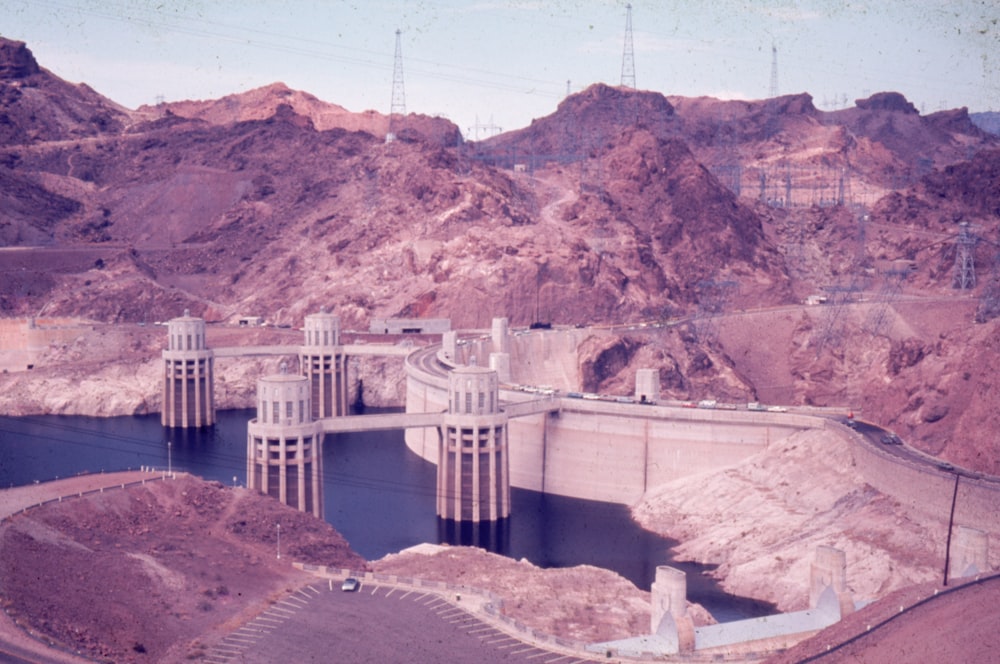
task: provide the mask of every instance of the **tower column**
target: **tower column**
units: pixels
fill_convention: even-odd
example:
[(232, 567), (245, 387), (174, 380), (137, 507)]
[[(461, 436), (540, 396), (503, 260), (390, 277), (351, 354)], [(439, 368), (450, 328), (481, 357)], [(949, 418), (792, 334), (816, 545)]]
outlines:
[(203, 319), (190, 316), (186, 310), (184, 316), (168, 321), (168, 346), (162, 353), (164, 364), (164, 376), (161, 415), (161, 424), (166, 427), (177, 428), (194, 428), (212, 426), (215, 420), (213, 385), (213, 352), (205, 346), (205, 323)]
[(324, 434), (321, 422), (314, 419), (310, 412), (310, 382), (306, 376), (285, 373), (263, 377), (258, 382), (257, 417), (249, 421), (247, 429), (248, 442), (247, 449), (248, 487), (278, 499), (282, 503), (321, 518), (323, 514), (322, 469), (322, 445)]
[(305, 344), (300, 349), (300, 364), (303, 375), (311, 382), (311, 414), (314, 419), (337, 417), (349, 414), (348, 391), (347, 358), (340, 343), (339, 330), (339, 317), (321, 310), (319, 314), (312, 314), (305, 317)]
[(473, 523), (500, 521), (510, 516), (509, 465), (507, 455), (507, 415), (499, 409), (499, 383), (497, 373), (484, 367), (466, 366), (457, 368), (449, 374), (449, 412), (444, 416), (438, 460), (438, 516), (445, 520)]

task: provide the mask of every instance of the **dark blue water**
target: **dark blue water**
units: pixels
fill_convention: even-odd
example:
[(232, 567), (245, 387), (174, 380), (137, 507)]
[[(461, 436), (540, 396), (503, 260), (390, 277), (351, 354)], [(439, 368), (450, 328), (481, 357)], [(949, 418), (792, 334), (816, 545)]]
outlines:
[[(633, 522), (625, 506), (512, 489), (512, 516), (497, 528), (475, 533), (455, 533), (435, 515), (435, 466), (406, 449), (402, 431), (337, 435), (328, 438), (324, 447), (324, 485), (325, 517), (365, 559), (372, 560), (422, 542), (476, 543), (515, 559), (525, 558), (542, 567), (562, 567), (585, 564), (613, 570), (648, 591), (658, 565), (672, 564), (688, 571), (688, 598), (705, 604), (720, 621), (774, 612), (770, 606), (726, 595), (702, 573), (707, 567), (670, 561), (667, 550), (677, 542), (643, 530)], [(245, 485), (246, 421), (254, 416), (254, 410), (219, 411), (217, 426), (206, 431), (164, 430), (157, 416), (102, 418), (59, 416), (0, 418), (0, 487), (14, 486), (90, 472), (113, 471), (150, 466), (180, 470), (229, 485)]]

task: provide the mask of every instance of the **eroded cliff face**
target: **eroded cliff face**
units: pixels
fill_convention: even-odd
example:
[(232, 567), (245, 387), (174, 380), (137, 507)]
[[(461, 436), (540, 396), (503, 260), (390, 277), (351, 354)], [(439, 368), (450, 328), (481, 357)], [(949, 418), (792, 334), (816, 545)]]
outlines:
[(729, 592), (773, 601), (784, 611), (808, 608), (809, 570), (818, 546), (832, 546), (846, 552), (848, 588), (856, 599), (873, 599), (901, 587), (940, 577), (947, 526), (946, 518), (929, 522), (926, 516), (909, 514), (903, 506), (866, 485), (853, 463), (849, 446), (840, 436), (819, 429), (793, 435), (729, 470), (681, 479), (650, 492), (633, 512), (643, 527), (678, 538), (683, 543), (675, 547), (675, 556), (719, 566), (711, 573), (721, 579)]
[[(52, 329), (51, 342), (32, 353), (33, 368), (8, 368), (0, 376), (0, 412), (12, 416), (45, 414), (105, 417), (154, 414), (161, 411), (164, 367), (161, 352), (166, 345), (166, 328), (161, 326), (107, 325), (78, 321), (64, 321), (64, 327)], [(217, 409), (247, 409), (256, 407), (258, 378), (280, 372), (281, 363), (297, 367), (298, 355), (287, 356), (215, 358), (214, 396)], [(405, 396), (405, 376), (401, 358), (353, 358), (349, 368), (349, 404), (361, 402), (370, 407), (402, 407)], [(208, 347), (268, 345), (295, 345), (303, 342), (298, 331), (255, 328), (209, 327)]]
[[(128, 112), (84, 86), (70, 86), (39, 67), (24, 44), (2, 42), (3, 109), (11, 132), (3, 141), (0, 196), (12, 214), (0, 224), (0, 238), (12, 245), (46, 245), (4, 254), (0, 267), (0, 313), (79, 316), (107, 324), (167, 320), (187, 309), (213, 323), (252, 313), (294, 327), (322, 306), (337, 312), (346, 328), (364, 329), (373, 316), (449, 317), (454, 328), (487, 327), (494, 316), (505, 316), (512, 325), (681, 322), (671, 335), (633, 334), (585, 349), (573, 381), (583, 389), (629, 394), (637, 368), (659, 368), (665, 396), (854, 406), (914, 437), (915, 445), (988, 469), (994, 457), (970, 394), (992, 389), (987, 370), (998, 362), (987, 332), (966, 334), (921, 323), (941, 311), (927, 298), (952, 296), (956, 222), (968, 221), (976, 237), (989, 238), (999, 227), (996, 137), (985, 135), (961, 112), (920, 116), (900, 94), (880, 93), (840, 112), (822, 113), (805, 93), (758, 102), (679, 98), (596, 85), (563, 101), (551, 115), (480, 144), (464, 144), (446, 120), (409, 116), (395, 143), (385, 144), (381, 115), (355, 114), (279, 84), (216, 101), (184, 102)], [(886, 316), (798, 316), (795, 330), (761, 328), (739, 313), (795, 304), (816, 292), (893, 307), (922, 297), (923, 314), (899, 314), (897, 329), (885, 331)], [(103, 375), (116, 386), (86, 411), (155, 410), (155, 394), (142, 394), (127, 371), (92, 370), (80, 376)], [(995, 253), (984, 240), (970, 249), (979, 272), (977, 320), (990, 321), (1000, 310), (1000, 285), (985, 272)], [(63, 390), (54, 374), (29, 400), (32, 408), (65, 412), (72, 400), (49, 396)], [(228, 377), (222, 368), (222, 404), (241, 405), (251, 393), (249, 378)], [(367, 401), (385, 405), (395, 398), (364, 379)]]

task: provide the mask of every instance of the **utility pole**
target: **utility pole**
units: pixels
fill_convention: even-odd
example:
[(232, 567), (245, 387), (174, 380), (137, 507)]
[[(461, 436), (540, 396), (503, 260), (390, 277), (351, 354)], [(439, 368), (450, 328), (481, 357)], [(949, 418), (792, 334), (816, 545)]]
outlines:
[(636, 83), (633, 40), (632, 23), (631, 12), (632, 8), (631, 4), (627, 4), (626, 27), (620, 85), (627, 88), (636, 89)]
[(769, 93), (769, 98), (774, 98), (779, 96), (778, 74), (777, 55), (776, 45), (772, 42), (772, 56), (770, 80)]

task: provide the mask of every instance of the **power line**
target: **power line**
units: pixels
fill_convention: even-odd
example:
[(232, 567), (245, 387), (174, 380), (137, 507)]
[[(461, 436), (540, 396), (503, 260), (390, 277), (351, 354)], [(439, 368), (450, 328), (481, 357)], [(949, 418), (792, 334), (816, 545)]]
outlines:
[[(43, 428), (54, 429), (57, 433), (51, 435), (13, 430), (0, 424), (0, 433), (23, 436), (32, 440), (125, 454), (135, 454), (137, 458), (136, 466), (143, 465), (145, 456), (149, 465), (155, 465), (163, 459), (166, 449), (166, 442), (163, 438), (156, 440), (112, 433), (64, 423), (54, 422), (27, 417), (13, 418)], [(338, 472), (324, 468), (322, 475), (328, 486), (346, 487), (427, 496), (436, 495), (436, 487), (428, 487), (395, 479), (383, 479), (378, 477), (358, 475), (356, 469), (349, 473)], [(220, 449), (210, 452), (199, 450), (198, 459), (212, 462), (217, 469), (242, 473), (246, 471), (246, 458), (240, 445), (241, 452), (233, 454)], [(103, 440), (121, 442), (123, 447), (85, 439), (89, 436), (99, 437)], [(337, 437), (326, 437), (324, 449), (332, 446), (335, 451)], [(174, 468), (178, 470), (177, 459), (177, 444), (174, 448)], [(103, 468), (103, 470), (120, 470), (116, 468)]]
[[(37, 3), (62, 11), (71, 10), (96, 18), (166, 30), (181, 34), (254, 47), (288, 54), (388, 71), (384, 52), (352, 47), (341, 47), (319, 40), (233, 25), (201, 18), (194, 20), (181, 16), (175, 21), (146, 18), (123, 9), (120, 13), (89, 9), (70, 4), (41, 0)], [(408, 62), (422, 64), (457, 73), (440, 72), (410, 67), (410, 74), (418, 73), (427, 78), (486, 88), (560, 99), (563, 82), (458, 65), (419, 58), (408, 58)], [(240, 33), (291, 41), (300, 44), (313, 44), (322, 49), (290, 45), (276, 41), (243, 37)], [(352, 55), (337, 55), (326, 49), (341, 49), (347, 51)], [(225, 31), (205, 29), (201, 25), (213, 26)], [(372, 59), (357, 57), (358, 53), (370, 55)], [(497, 78), (501, 81), (488, 81), (484, 77)], [(195, 27), (183, 24), (196, 23)]]

